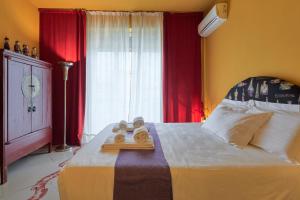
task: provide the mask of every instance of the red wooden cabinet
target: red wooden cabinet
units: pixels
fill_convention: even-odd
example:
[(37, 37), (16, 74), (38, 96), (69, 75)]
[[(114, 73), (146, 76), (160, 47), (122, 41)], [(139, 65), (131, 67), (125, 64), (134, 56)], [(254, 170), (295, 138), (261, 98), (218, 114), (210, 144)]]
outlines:
[(1, 106), (0, 125), (1, 134), (0, 141), (0, 154), (1, 176), (1, 185), (7, 181), (7, 169), (8, 165), (20, 158), (46, 145), (49, 145), (49, 152), (51, 151), (52, 133), (52, 107), (51, 84), (52, 77), (51, 65), (48, 63), (6, 50), (1, 50), (0, 59), (1, 66), (0, 73), (0, 80), (2, 84), (0, 91), (1, 96), (0, 99)]

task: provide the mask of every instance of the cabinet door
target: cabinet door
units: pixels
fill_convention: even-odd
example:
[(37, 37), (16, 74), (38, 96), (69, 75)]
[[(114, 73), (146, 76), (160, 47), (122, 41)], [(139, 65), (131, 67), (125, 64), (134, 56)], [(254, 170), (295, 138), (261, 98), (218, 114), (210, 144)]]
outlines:
[(8, 65), (7, 69), (8, 75), (8, 100), (7, 98), (8, 110), (8, 142), (14, 139), (22, 136), (31, 132), (31, 113), (28, 109), (31, 105), (31, 84), (30, 86), (31, 80), (31, 66), (29, 65), (12, 60), (8, 60)]
[(32, 70), (32, 106), (33, 110), (32, 115), (32, 130), (33, 132), (41, 129), (46, 128), (51, 126), (51, 77), (51, 72), (50, 70), (45, 68), (35, 67), (33, 65)]

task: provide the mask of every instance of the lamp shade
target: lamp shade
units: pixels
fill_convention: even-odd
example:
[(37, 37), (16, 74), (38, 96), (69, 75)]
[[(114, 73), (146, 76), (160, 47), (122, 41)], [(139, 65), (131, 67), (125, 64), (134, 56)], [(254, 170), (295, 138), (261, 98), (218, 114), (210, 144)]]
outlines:
[(65, 61), (61, 61), (57, 63), (63, 68), (63, 78), (64, 80), (68, 80), (68, 70), (74, 65), (73, 62)]

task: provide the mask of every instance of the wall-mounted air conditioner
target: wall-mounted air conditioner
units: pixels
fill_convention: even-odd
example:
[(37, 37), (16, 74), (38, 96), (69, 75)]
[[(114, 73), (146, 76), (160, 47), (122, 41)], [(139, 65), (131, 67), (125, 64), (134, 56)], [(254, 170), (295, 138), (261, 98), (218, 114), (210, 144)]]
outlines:
[(218, 3), (214, 5), (214, 6), (201, 22), (198, 27), (198, 31), (201, 37), (206, 37), (208, 36), (213, 32), (221, 25), (227, 20), (227, 16), (228, 14), (227, 10), (228, 8), (227, 3)]

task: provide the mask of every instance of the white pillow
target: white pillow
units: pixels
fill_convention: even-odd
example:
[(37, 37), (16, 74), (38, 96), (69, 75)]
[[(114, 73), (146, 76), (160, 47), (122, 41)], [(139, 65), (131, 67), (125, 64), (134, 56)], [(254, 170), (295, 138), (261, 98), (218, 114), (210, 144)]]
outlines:
[(256, 131), (264, 124), (268, 121), (272, 114), (273, 113), (262, 113), (254, 114), (246, 113), (247, 110), (237, 109), (230, 107), (219, 105), (213, 112), (206, 121), (203, 125), (203, 127), (209, 130), (218, 136), (222, 138), (225, 142), (233, 144), (240, 146), (245, 146), (249, 143), (253, 136)]
[[(300, 162), (300, 113), (292, 112), (279, 111), (275, 111), (272, 116), (273, 117), (256, 132), (251, 142), (250, 143), (263, 149), (268, 152), (273, 153), (278, 155), (282, 158), (288, 160), (292, 162)], [(259, 113), (266, 111), (255, 107), (248, 113)]]
[(256, 108), (262, 109), (266, 111), (266, 110), (271, 111), (281, 111), (296, 112), (300, 112), (300, 105), (296, 104), (290, 104), (274, 103), (270, 102), (254, 101), (254, 104)]
[(229, 107), (234, 107), (239, 108), (250, 109), (253, 105), (254, 107), (254, 101), (252, 100), (242, 102), (244, 101), (236, 101), (227, 99), (223, 99), (221, 103), (218, 105), (223, 105)]

